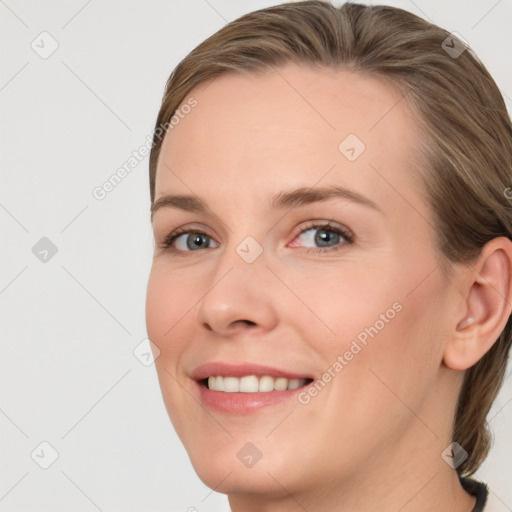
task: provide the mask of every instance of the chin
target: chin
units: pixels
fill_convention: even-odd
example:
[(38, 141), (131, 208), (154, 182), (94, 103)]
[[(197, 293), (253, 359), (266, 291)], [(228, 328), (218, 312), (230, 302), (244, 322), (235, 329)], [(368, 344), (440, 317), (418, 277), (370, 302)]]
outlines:
[[(273, 494), (282, 489), (276, 482), (277, 481), (286, 487), (288, 486), (283, 481), (282, 476), (275, 476), (272, 471), (266, 472), (263, 467), (257, 468), (245, 468), (229, 466), (221, 464), (215, 465), (217, 467), (209, 467), (201, 462), (195, 465), (193, 461), (193, 466), (199, 478), (204, 484), (217, 492), (229, 495), (234, 494)], [(272, 478), (269, 473), (275, 477)]]
[(288, 464), (284, 465), (285, 456), (282, 450), (276, 452), (276, 448), (264, 447), (264, 441), (256, 443), (263, 448), (258, 452), (256, 446), (235, 438), (231, 438), (222, 446), (199, 446), (203, 443), (197, 442), (193, 448), (185, 445), (188, 454), (194, 469), (198, 476), (204, 484), (218, 492), (226, 494), (249, 493), (272, 494), (283, 489), (276, 483), (278, 482), (286, 488), (294, 486), (291, 480), (290, 470), (294, 465), (289, 457)]

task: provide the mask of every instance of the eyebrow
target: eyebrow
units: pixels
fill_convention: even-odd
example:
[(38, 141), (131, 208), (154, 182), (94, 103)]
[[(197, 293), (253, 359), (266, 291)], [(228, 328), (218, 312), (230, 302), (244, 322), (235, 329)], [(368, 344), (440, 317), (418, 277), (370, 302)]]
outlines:
[[(305, 187), (290, 191), (284, 191), (280, 192), (273, 197), (269, 204), (271, 209), (276, 210), (289, 208), (291, 209), (296, 208), (317, 202), (321, 202), (334, 198), (342, 198), (361, 205), (366, 206), (382, 213), (382, 209), (373, 201), (358, 193), (342, 187), (333, 185), (333, 186), (318, 188), (311, 188)], [(151, 207), (151, 220), (156, 211), (162, 208), (173, 208), (189, 212), (206, 213), (209, 211), (207, 204), (196, 196), (186, 195), (165, 195), (154, 202)]]

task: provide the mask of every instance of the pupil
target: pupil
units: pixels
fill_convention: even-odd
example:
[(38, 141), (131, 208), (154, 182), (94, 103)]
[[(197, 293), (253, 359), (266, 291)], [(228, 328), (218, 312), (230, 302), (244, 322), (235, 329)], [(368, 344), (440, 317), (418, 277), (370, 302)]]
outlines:
[(331, 241), (332, 241), (333, 236), (334, 237), (340, 236), (336, 233), (334, 233), (324, 229), (320, 229), (317, 233), (317, 240), (315, 240), (320, 246)]
[[(201, 241), (205, 239), (205, 236), (201, 234), (196, 234), (196, 235), (192, 237), (192, 242), (191, 244), (187, 244), (189, 249), (198, 248), (196, 247), (201, 247)], [(187, 239), (190, 240), (190, 239), (191, 238)]]

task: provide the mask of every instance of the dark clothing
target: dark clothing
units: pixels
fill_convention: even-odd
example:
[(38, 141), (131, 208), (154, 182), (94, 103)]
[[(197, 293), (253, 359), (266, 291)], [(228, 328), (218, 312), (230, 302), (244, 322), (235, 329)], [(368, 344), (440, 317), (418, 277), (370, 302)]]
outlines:
[(486, 485), (478, 481), (467, 478), (460, 479), (462, 487), (470, 494), (476, 497), (476, 502), (474, 507), (471, 512), (484, 512), (484, 507), (486, 503), (488, 495), (488, 489)]

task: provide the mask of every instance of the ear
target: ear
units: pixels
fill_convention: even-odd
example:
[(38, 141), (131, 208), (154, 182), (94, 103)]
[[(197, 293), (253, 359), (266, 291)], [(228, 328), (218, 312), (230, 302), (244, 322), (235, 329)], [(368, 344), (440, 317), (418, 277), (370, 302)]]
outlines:
[(480, 360), (496, 341), (505, 327), (512, 310), (512, 241), (505, 237), (498, 237), (488, 242), (483, 248), (477, 260), (469, 269), (467, 277), (464, 281), (463, 296), (465, 313), (458, 318), (451, 337), (445, 348), (443, 363), (451, 369), (460, 370), (466, 370)]

